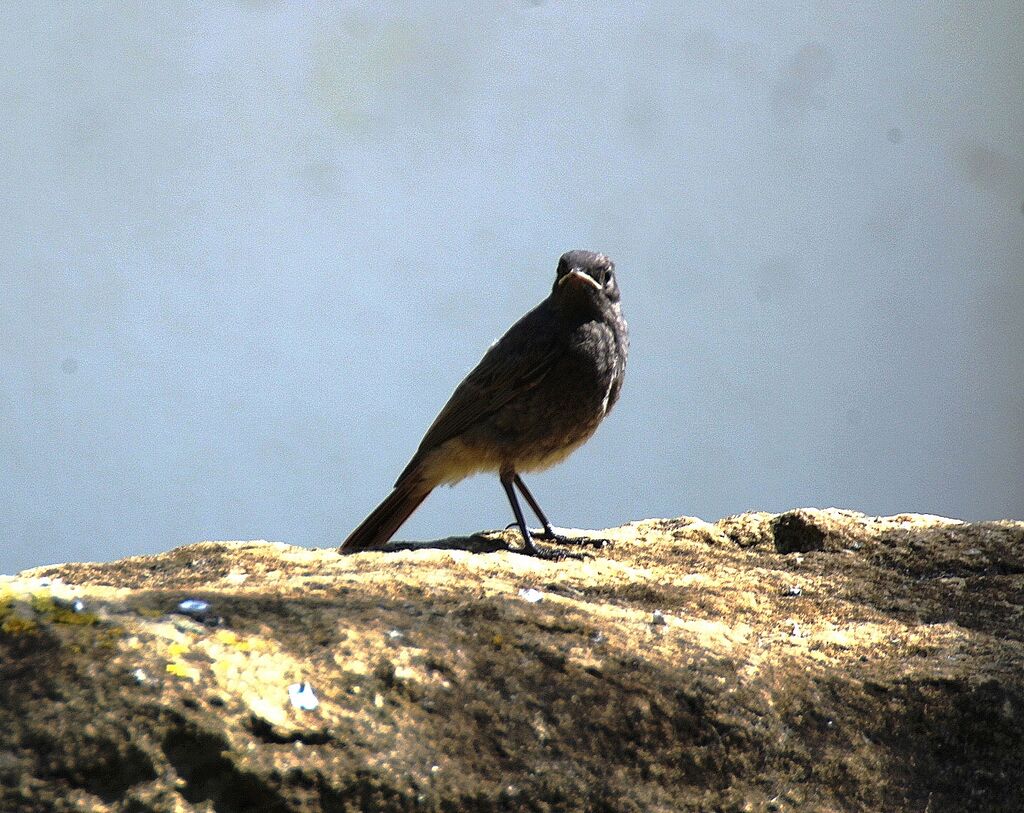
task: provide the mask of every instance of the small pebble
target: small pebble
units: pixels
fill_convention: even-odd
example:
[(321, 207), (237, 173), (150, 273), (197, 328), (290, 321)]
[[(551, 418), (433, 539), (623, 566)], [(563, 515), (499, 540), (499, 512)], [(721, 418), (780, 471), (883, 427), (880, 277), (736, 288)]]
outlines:
[(656, 610), (653, 612), (651, 624), (656, 625), (666, 625), (667, 623), (666, 617), (661, 610)]
[(784, 590), (784, 595), (789, 596), (796, 597), (802, 595), (802, 588), (798, 585), (792, 585)]
[(150, 679), (147, 673), (141, 668), (136, 668), (131, 674), (137, 684), (142, 685), (148, 683)]
[(539, 591), (533, 588), (523, 588), (519, 590), (519, 595), (525, 600), (530, 603), (539, 603), (543, 598), (543, 594)]
[(299, 683), (288, 685), (288, 692), (292, 705), (297, 708), (307, 711), (315, 710), (319, 706), (319, 701), (314, 692), (310, 684), (306, 682)]
[(399, 640), (405, 637), (403, 632), (397, 629), (393, 629), (387, 632), (388, 638), (392, 640)]
[(69, 599), (54, 597), (53, 600), (56, 606), (67, 609), (76, 614), (81, 613), (86, 609), (84, 602), (79, 598)]
[(199, 599), (184, 599), (177, 606), (175, 612), (193, 619), (207, 626), (218, 626), (223, 622), (222, 618), (211, 611), (211, 606), (207, 601)]

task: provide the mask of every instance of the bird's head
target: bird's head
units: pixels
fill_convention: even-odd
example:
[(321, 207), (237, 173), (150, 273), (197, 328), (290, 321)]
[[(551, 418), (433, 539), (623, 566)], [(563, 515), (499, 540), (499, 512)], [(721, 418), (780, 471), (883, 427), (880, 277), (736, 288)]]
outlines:
[(572, 303), (578, 305), (591, 304), (600, 308), (605, 303), (615, 304), (619, 301), (620, 295), (614, 273), (615, 265), (606, 255), (584, 250), (574, 250), (564, 253), (559, 261), (553, 291), (554, 299), (567, 304)]

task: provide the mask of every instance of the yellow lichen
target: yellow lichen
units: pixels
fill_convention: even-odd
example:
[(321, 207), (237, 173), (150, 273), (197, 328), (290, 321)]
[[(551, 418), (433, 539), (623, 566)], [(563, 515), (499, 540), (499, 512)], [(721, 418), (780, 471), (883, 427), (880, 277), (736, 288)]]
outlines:
[(34, 635), (38, 633), (38, 625), (35, 621), (11, 614), (0, 623), (0, 629), (6, 634), (12, 636), (23, 636)]
[(69, 608), (65, 608), (57, 607), (50, 619), (56, 623), (67, 624), (81, 626), (91, 626), (99, 623), (99, 617), (94, 613), (82, 611), (83, 612), (76, 612)]
[(228, 630), (219, 630), (214, 637), (216, 642), (230, 647), (238, 651), (246, 652), (254, 649), (252, 641), (242, 638), (235, 632)]
[(40, 615), (45, 615), (53, 612), (56, 608), (51, 595), (38, 593), (30, 595), (30, 603), (33, 610)]
[(166, 671), (170, 674), (179, 677), (188, 679), (194, 682), (198, 681), (200, 676), (199, 670), (181, 661), (171, 661), (166, 666)]
[(30, 602), (34, 611), (46, 620), (57, 623), (81, 626), (91, 626), (99, 623), (99, 618), (95, 613), (84, 611), (77, 612), (68, 606), (62, 606), (55, 601), (52, 595), (37, 593), (30, 596)]

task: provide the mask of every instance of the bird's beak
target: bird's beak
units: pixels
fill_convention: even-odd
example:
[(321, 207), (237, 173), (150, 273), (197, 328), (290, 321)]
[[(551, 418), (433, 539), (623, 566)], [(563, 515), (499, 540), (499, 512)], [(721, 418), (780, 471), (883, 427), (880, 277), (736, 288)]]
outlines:
[(589, 275), (578, 269), (572, 269), (569, 273), (565, 274), (559, 281), (559, 286), (565, 285), (570, 279), (573, 286), (588, 285), (597, 290), (601, 290), (601, 285)]

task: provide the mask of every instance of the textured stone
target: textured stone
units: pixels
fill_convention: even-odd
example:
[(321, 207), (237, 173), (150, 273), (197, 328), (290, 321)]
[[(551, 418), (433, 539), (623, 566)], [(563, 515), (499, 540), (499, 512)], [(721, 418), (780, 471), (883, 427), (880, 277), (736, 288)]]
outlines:
[[(489, 534), (348, 556), (263, 542), (211, 542), (109, 563), (68, 563), (0, 578), (0, 811), (350, 811), (1005, 810), (1024, 810), (1024, 522), (963, 523), (932, 516), (869, 517), (849, 511), (803, 509), (780, 515), (750, 513), (710, 523), (691, 518), (648, 520), (594, 533), (612, 542), (586, 561), (545, 562), (500, 549), (514, 534)], [(185, 598), (207, 601), (215, 627), (174, 612)], [(292, 703), (288, 686), (307, 682), (319, 702), (311, 711)], [(531, 589), (544, 597), (532, 603), (522, 598)]]

